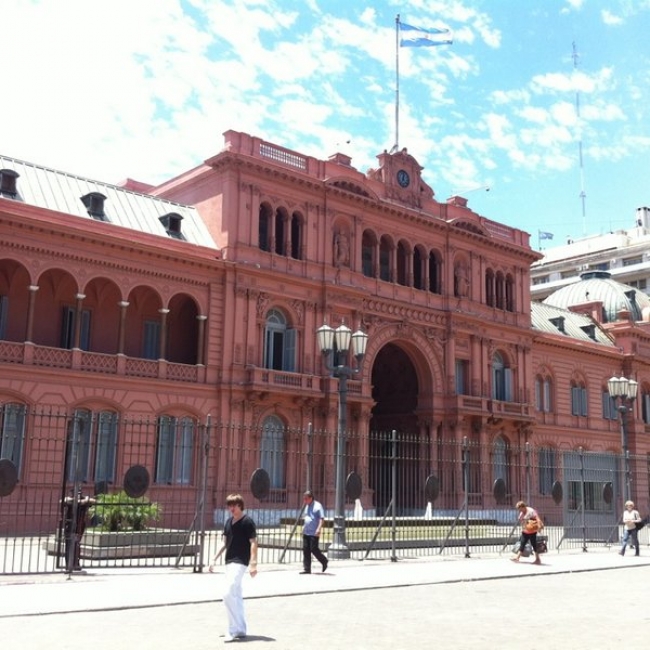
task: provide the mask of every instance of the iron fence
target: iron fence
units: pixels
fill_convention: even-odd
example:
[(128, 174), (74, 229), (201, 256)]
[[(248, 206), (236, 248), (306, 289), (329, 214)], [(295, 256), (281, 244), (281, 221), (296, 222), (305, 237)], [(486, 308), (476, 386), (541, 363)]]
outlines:
[[(326, 509), (327, 519), (321, 544), (325, 549), (332, 538), (337, 461), (346, 464), (345, 540), (353, 559), (392, 558), (440, 554), (474, 554), (507, 550), (517, 536), (515, 502), (521, 498), (538, 510), (545, 522), (549, 549), (618, 544), (626, 481), (641, 513), (648, 514), (649, 463), (647, 458), (549, 445), (512, 446), (502, 438), (486, 443), (393, 431), (346, 434), (344, 455), (337, 457), (336, 432), (268, 426), (260, 428), (180, 417), (129, 419), (105, 412), (77, 411), (73, 413), (28, 409), (18, 412), (2, 406), (3, 438), (0, 489), (0, 574), (75, 570), (73, 551), (78, 516), (86, 527), (79, 539), (79, 563), (83, 568), (178, 566), (201, 571), (215, 552), (226, 515), (225, 502), (229, 493), (241, 493), (258, 526), (260, 563), (299, 562), (302, 544), (300, 521), (303, 491), (309, 487)], [(110, 516), (103, 495), (113, 495), (112, 508), (128, 513), (154, 505), (158, 517), (145, 521), (146, 529), (118, 524), (116, 530), (105, 530)], [(260, 493), (251, 483), (251, 475), (261, 467), (268, 478), (268, 488)], [(98, 502), (80, 506), (86, 496)], [(647, 543), (647, 529), (641, 532), (642, 542)]]

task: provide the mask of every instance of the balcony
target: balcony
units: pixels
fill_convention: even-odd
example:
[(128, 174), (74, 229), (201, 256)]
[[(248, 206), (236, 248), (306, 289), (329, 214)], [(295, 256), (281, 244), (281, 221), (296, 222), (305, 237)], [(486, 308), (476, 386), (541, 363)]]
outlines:
[(298, 391), (304, 396), (311, 393), (315, 396), (322, 396), (321, 377), (293, 372), (288, 372), (252, 366), (246, 366), (245, 385), (249, 388), (260, 391), (265, 392), (272, 390), (275, 392), (289, 392), (294, 394)]
[(486, 397), (463, 395), (456, 395), (450, 397), (448, 402), (449, 408), (462, 415), (483, 415), (488, 414), (496, 418), (523, 420), (529, 420), (533, 421), (534, 417), (531, 413), (531, 406), (527, 403), (512, 402), (495, 400)]
[(78, 350), (73, 350), (0, 340), (0, 363), (27, 365), (43, 368), (64, 369), (83, 372), (148, 378), (182, 382), (205, 383), (205, 366), (174, 363), (163, 360), (153, 360)]

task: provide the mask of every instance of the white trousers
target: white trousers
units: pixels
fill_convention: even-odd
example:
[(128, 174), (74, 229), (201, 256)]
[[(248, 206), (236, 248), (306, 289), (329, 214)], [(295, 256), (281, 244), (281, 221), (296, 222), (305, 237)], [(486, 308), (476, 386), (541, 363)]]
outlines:
[(223, 597), (223, 601), (226, 608), (228, 619), (228, 636), (234, 637), (240, 635), (246, 635), (247, 629), (244, 610), (242, 586), (242, 581), (248, 567), (242, 564), (236, 563), (230, 563), (225, 565), (225, 577), (226, 583)]

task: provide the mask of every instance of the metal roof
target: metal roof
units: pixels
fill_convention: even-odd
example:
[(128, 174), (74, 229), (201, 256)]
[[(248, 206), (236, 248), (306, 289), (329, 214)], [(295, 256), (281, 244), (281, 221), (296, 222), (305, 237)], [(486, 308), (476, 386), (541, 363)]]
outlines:
[(555, 334), (562, 334), (573, 339), (598, 343), (611, 347), (616, 347), (614, 342), (591, 317), (547, 304), (534, 301), (531, 304), (531, 322), (533, 329), (543, 332)]
[(106, 198), (104, 205), (105, 216), (103, 221), (141, 232), (170, 238), (159, 218), (170, 213), (176, 213), (182, 217), (182, 239), (190, 243), (216, 249), (216, 245), (200, 215), (194, 207), (180, 204), (125, 189), (118, 186), (84, 178), (0, 155), (0, 170), (12, 170), (20, 175), (16, 181), (17, 195), (14, 200), (27, 204), (92, 220), (81, 197), (93, 192), (103, 194)]
[(575, 305), (593, 302), (602, 302), (603, 308), (603, 317), (605, 322), (614, 322), (620, 319), (618, 315), (621, 310), (629, 311), (633, 320), (638, 321), (644, 320), (644, 313), (650, 313), (650, 297), (641, 291), (612, 279), (608, 272), (600, 271), (582, 273), (581, 279), (552, 293), (543, 302), (548, 305), (563, 308), (568, 308)]

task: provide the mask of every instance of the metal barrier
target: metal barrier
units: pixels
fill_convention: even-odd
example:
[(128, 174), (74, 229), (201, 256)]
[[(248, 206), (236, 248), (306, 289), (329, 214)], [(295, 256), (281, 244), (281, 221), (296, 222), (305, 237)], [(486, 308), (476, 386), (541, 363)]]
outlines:
[[(186, 418), (121, 419), (106, 413), (23, 411), (13, 444), (21, 453), (0, 462), (0, 574), (39, 573), (98, 567), (187, 567), (200, 572), (214, 554), (226, 516), (225, 501), (229, 493), (241, 493), (258, 528), (260, 563), (299, 562), (303, 543), (296, 522), (302, 507), (302, 494), (308, 485), (325, 508), (327, 517), (320, 546), (326, 549), (332, 538), (332, 518), (335, 506), (336, 432), (326, 431), (251, 428), (232, 423), (199, 422)], [(352, 558), (400, 558), (426, 555), (500, 552), (516, 539), (514, 503), (521, 498), (536, 508), (545, 520), (549, 550), (618, 543), (619, 517), (622, 512), (626, 463), (621, 455), (555, 447), (513, 446), (501, 438), (489, 445), (393, 431), (362, 434), (352, 431), (346, 436), (344, 457), (347, 491), (345, 503), (345, 540)], [(105, 530), (106, 512), (100, 508), (103, 494), (116, 495), (133, 493), (135, 501), (114, 501), (113, 506), (145, 509), (153, 504), (158, 513), (141, 525)], [(645, 458), (628, 458), (633, 498), (642, 515), (647, 515), (648, 467)], [(268, 476), (268, 490), (261, 494), (252, 489), (251, 476), (260, 467)], [(81, 513), (83, 521), (81, 532), (75, 523)], [(82, 506), (76, 499), (93, 499)]]

